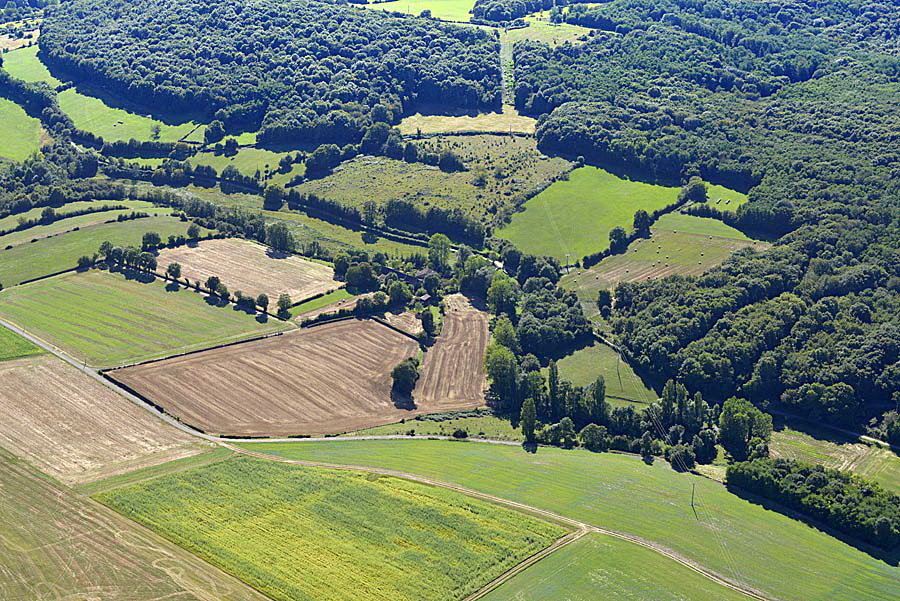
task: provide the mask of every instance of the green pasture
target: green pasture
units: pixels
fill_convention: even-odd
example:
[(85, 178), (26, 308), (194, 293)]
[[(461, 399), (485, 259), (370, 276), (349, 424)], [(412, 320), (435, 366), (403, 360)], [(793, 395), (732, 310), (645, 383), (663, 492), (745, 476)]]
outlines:
[(520, 428), (513, 428), (509, 420), (491, 415), (483, 415), (468, 417), (457, 416), (452, 413), (423, 415), (401, 422), (364, 429), (349, 435), (394, 435), (401, 434), (406, 435), (413, 431), (415, 436), (450, 436), (458, 429), (465, 429), (470, 437), (517, 441), (524, 440)]
[(2, 55), (3, 67), (13, 77), (29, 82), (43, 81), (54, 87), (59, 86), (62, 82), (52, 76), (46, 67), (37, 56), (39, 46), (24, 47)]
[[(417, 440), (346, 440), (323, 442), (257, 443), (243, 445), (253, 450), (296, 459), (385, 467), (431, 477), (559, 513), (591, 524), (639, 536), (665, 546), (733, 581), (757, 588), (769, 597), (789, 601), (811, 601), (839, 599), (881, 600), (895, 597), (900, 576), (897, 552), (886, 560), (878, 559), (807, 524), (733, 494), (721, 484), (699, 476), (678, 473), (662, 460), (649, 466), (636, 456), (542, 448), (531, 454), (518, 447), (469, 442)], [(695, 487), (695, 512), (691, 507), (691, 487)]]
[(716, 237), (744, 241), (751, 240), (744, 233), (716, 219), (702, 217), (698, 217), (677, 212), (673, 212), (661, 216), (653, 225), (653, 230), (666, 230), (678, 233), (683, 233), (709, 237)]
[[(213, 167), (220, 175), (227, 166), (232, 166), (245, 176), (253, 176), (258, 170), (260, 174), (270, 174), (274, 176), (289, 175), (277, 173), (281, 158), (290, 153), (286, 152), (275, 152), (263, 149), (245, 147), (238, 150), (236, 154), (230, 156), (223, 154), (216, 154), (212, 152), (202, 152), (192, 157), (189, 162), (194, 166), (203, 165)], [(303, 174), (303, 163), (292, 166), (291, 174)]]
[(44, 351), (39, 347), (15, 333), (0, 325), (0, 361), (40, 354)]
[(594, 601), (601, 599), (614, 601), (747, 601), (746, 596), (716, 583), (671, 559), (645, 548), (623, 540), (597, 533), (591, 533), (555, 552), (512, 578), (484, 597), (485, 601), (543, 601), (551, 599), (564, 599), (568, 601)]
[(291, 307), (289, 312), (292, 318), (326, 306), (339, 301), (353, 297), (345, 288), (340, 288), (327, 293), (320, 297), (300, 303)]
[(706, 204), (714, 208), (724, 211), (736, 212), (739, 207), (748, 201), (748, 195), (725, 187), (720, 185), (707, 184), (707, 193), (708, 199)]
[(592, 344), (560, 359), (557, 363), (560, 378), (567, 380), (578, 386), (586, 386), (596, 381), (597, 377), (602, 375), (605, 381), (608, 400), (614, 406), (633, 402), (646, 404), (654, 401), (659, 397), (652, 389), (645, 385), (641, 379), (625, 361), (611, 348), (598, 342)]
[(291, 328), (287, 323), (248, 314), (229, 305), (219, 306), (209, 303), (204, 295), (183, 287), (173, 292), (161, 280), (145, 283), (126, 279), (123, 275), (94, 270), (84, 273), (69, 273), (0, 291), (0, 316), (57, 346), (90, 365), (98, 367), (109, 367), (186, 352), (271, 332)]
[(322, 601), (359, 599), (363, 591), (366, 598), (400, 601), (462, 599), (525, 558), (542, 549), (566, 532), (563, 528), (519, 512), (447, 490), (395, 478), (290, 465), (240, 456), (186, 472), (175, 473), (95, 495), (96, 499), (157, 532), (278, 601), (313, 599)]
[(469, 11), (474, 7), (474, 0), (395, 0), (387, 2), (363, 4), (367, 8), (418, 15), (424, 10), (431, 10), (432, 17), (451, 21), (468, 22), (471, 17)]
[(553, 256), (565, 262), (567, 253), (572, 263), (583, 256), (604, 250), (609, 246), (609, 231), (620, 225), (630, 232), (634, 213), (641, 208), (649, 213), (675, 202), (680, 189), (622, 179), (600, 168), (585, 166), (571, 172), (567, 180), (557, 181), (525, 204), (525, 210), (513, 215), (509, 224), (495, 232), (497, 236), (511, 241), (524, 253)]
[(40, 148), (40, 122), (26, 114), (23, 108), (15, 103), (4, 98), (0, 98), (0, 159), (7, 159), (19, 162), (23, 161)]
[[(155, 209), (154, 205), (145, 201), (125, 200), (88, 200), (86, 201), (75, 201), (66, 203), (60, 206), (53, 207), (57, 214), (64, 214), (82, 210), (107, 204), (126, 205), (129, 207)], [(4, 217), (0, 218), (0, 231), (9, 229), (17, 226), (21, 220), (30, 220), (39, 218), (46, 207), (41, 206), (33, 208), (23, 212), (11, 214)]]
[(558, 46), (567, 42), (577, 43), (590, 33), (591, 29), (589, 28), (567, 23), (556, 24), (549, 22), (549, 10), (544, 19), (538, 19), (533, 16), (525, 17), (528, 27), (508, 30), (501, 34), (512, 44), (521, 40), (529, 40), (542, 42), (551, 46)]
[(170, 235), (185, 235), (189, 224), (169, 216), (144, 218), (107, 224), (92, 225), (78, 230), (18, 245), (10, 249), (0, 248), (0, 282), (9, 287), (31, 279), (47, 275), (75, 267), (79, 257), (84, 255), (91, 256), (96, 252), (103, 241), (108, 240), (114, 245), (125, 246), (140, 246), (143, 234), (150, 231), (158, 232), (164, 241)]

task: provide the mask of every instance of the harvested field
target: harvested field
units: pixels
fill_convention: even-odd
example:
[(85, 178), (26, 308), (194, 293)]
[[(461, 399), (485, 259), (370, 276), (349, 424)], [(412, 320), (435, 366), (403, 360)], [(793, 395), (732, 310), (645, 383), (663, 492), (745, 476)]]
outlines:
[(56, 483), (0, 447), (0, 599), (7, 601), (101, 601), (114, 600), (141, 601), (265, 601), (266, 597), (187, 552), (123, 518), (112, 511)]
[(0, 445), (17, 455), (23, 457), (43, 471), (69, 484), (81, 483), (199, 453), (209, 446), (163, 422), (75, 368), (50, 355), (43, 355), (0, 363)]
[(425, 404), (442, 411), (480, 406), (485, 403), (484, 394), (486, 381), (483, 369), (483, 358), (489, 338), (488, 314), (476, 308), (461, 293), (445, 297), (446, 310), (442, 332), (433, 346), (425, 355), (420, 378), (414, 393), (415, 402)]
[(384, 318), (387, 323), (408, 333), (415, 336), (419, 335), (423, 331), (421, 321), (416, 314), (410, 311), (406, 311), (398, 314), (391, 313), (387, 313)]
[(329, 266), (304, 259), (298, 256), (274, 252), (261, 245), (241, 239), (219, 239), (205, 241), (193, 246), (184, 246), (160, 251), (158, 259), (159, 269), (164, 270), (169, 263), (176, 262), (182, 266), (182, 278), (205, 281), (210, 276), (218, 276), (231, 291), (241, 290), (245, 295), (257, 296), (261, 293), (267, 294), (273, 308), (280, 294), (287, 293), (294, 302), (325, 292), (339, 285), (333, 278), (333, 269)]
[(344, 432), (395, 421), (414, 414), (444, 410), (444, 405), (423, 403), (413, 410), (401, 409), (392, 402), (390, 372), (398, 362), (417, 353), (419, 347), (415, 341), (372, 320), (346, 320), (295, 332), (279, 337), (261, 340), (110, 372), (111, 376), (141, 393), (184, 421), (209, 433), (250, 436), (323, 435)]

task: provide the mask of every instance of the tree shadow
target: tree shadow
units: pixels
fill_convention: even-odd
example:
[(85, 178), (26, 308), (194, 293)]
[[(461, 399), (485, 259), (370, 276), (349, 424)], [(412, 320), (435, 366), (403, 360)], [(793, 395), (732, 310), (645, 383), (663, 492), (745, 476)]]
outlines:
[(167, 285), (165, 287), (166, 291), (171, 292), (176, 292), (180, 290), (181, 289), (180, 285), (176, 282), (172, 281), (169, 281)]
[(127, 280), (147, 284), (155, 282), (158, 277), (154, 274), (139, 270), (128, 268), (124, 268), (119, 271)]
[(286, 259), (292, 256), (290, 253), (280, 250), (273, 249), (268, 247), (266, 251), (266, 256), (271, 259)]
[(652, 455), (642, 455), (642, 461), (647, 465), (653, 465), (656, 458)]
[(526, 452), (532, 454), (536, 454), (538, 449), (537, 443), (531, 442), (533, 443), (523, 442), (522, 447)]
[(224, 307), (228, 305), (228, 301), (216, 295), (212, 294), (207, 294), (204, 299), (207, 304), (211, 306), (218, 307)]

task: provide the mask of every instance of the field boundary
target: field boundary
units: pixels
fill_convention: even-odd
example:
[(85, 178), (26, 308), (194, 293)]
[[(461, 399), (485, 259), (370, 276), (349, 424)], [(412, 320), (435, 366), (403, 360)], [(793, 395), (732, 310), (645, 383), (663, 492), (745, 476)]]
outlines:
[(381, 317), (372, 315), (370, 319), (375, 322), (380, 324), (383, 326), (409, 338), (420, 344), (420, 338), (406, 331), (395, 325), (391, 324)]
[(73, 267), (64, 270), (49, 274), (41, 276), (20, 282), (13, 286), (21, 286), (65, 274), (78, 271), (80, 269), (77, 267)]

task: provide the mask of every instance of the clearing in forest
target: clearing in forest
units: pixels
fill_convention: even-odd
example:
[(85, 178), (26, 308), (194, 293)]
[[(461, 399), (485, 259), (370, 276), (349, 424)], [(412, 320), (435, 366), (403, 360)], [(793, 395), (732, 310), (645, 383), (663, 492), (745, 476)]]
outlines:
[(148, 283), (127, 279), (121, 274), (94, 270), (84, 273), (71, 273), (0, 291), (0, 316), (66, 351), (74, 357), (96, 367), (109, 367), (182, 353), (290, 328), (290, 324), (262, 316), (253, 316), (230, 305), (220, 306), (198, 292), (182, 287), (177, 290), (158, 279)]
[(450, 21), (467, 22), (472, 18), (470, 12), (475, 4), (475, 0), (392, 0), (383, 2), (363, 4), (366, 8), (409, 14), (418, 16), (425, 10), (429, 10), (434, 18)]
[(420, 133), (425, 134), (451, 134), (455, 132), (512, 132), (534, 134), (536, 122), (534, 118), (521, 115), (511, 106), (505, 105), (501, 113), (486, 113), (474, 115), (461, 115), (455, 116), (424, 114), (417, 113), (404, 118), (398, 126), (402, 134), (410, 135)]
[(333, 434), (396, 421), (414, 414), (444, 409), (424, 403), (411, 410), (395, 405), (391, 398), (391, 371), (401, 360), (418, 354), (418, 344), (410, 338), (372, 320), (352, 319), (303, 329), (286, 335), (208, 351), (111, 372), (111, 376), (147, 397), (183, 421), (208, 433), (241, 436), (276, 436)]
[(612, 406), (627, 404), (631, 402), (647, 404), (656, 400), (659, 396), (641, 380), (629, 364), (621, 358), (618, 352), (597, 341), (562, 358), (557, 363), (560, 378), (571, 382), (577, 386), (586, 386), (596, 381), (597, 377), (602, 375), (605, 381), (607, 398)]
[(233, 292), (240, 290), (245, 295), (257, 296), (261, 293), (266, 293), (270, 300), (270, 306), (273, 311), (280, 294), (287, 293), (294, 302), (337, 288), (340, 284), (333, 279), (333, 269), (329, 266), (294, 255), (274, 251), (254, 242), (238, 239), (213, 239), (190, 246), (183, 246), (160, 251), (158, 258), (159, 270), (164, 270), (169, 263), (176, 262), (181, 265), (181, 279), (187, 278), (193, 281), (204, 281), (211, 276), (217, 276)]
[(335, 601), (359, 599), (362, 591), (366, 599), (390, 601), (461, 599), (565, 534), (565, 529), (532, 516), (448, 490), (396, 478), (334, 470), (308, 468), (238, 456), (209, 466), (164, 476), (95, 495), (97, 499), (241, 579), (277, 601), (304, 599)]
[(57, 358), (49, 355), (0, 362), (0, 446), (28, 460), (43, 471), (69, 484), (81, 483), (195, 454), (206, 448), (197, 439), (174, 428), (135, 405), (104, 385)]
[(42, 81), (54, 88), (62, 83), (51, 74), (37, 56), (39, 48), (36, 44), (5, 53), (2, 57), (2, 68), (8, 72), (12, 77), (29, 82), (35, 82)]
[(160, 601), (177, 599), (181, 601), (265, 601), (266, 597), (189, 553), (119, 516), (115, 512), (71, 491), (0, 448), (0, 600), (70, 600), (125, 599), (132, 601)]
[(460, 294), (446, 296), (445, 302), (446, 308), (442, 330), (435, 343), (425, 354), (420, 377), (414, 392), (414, 401), (436, 407), (442, 411), (475, 407), (485, 404), (486, 379), (483, 368), (484, 355), (490, 336), (488, 325), (490, 315), (474, 307), (466, 297)]
[(0, 98), (0, 159), (6, 159), (19, 162), (23, 161), (40, 148), (40, 122), (27, 114), (21, 106), (5, 98)]
[(677, 200), (679, 189), (623, 179), (600, 168), (586, 166), (573, 170), (566, 179), (558, 181), (527, 202), (523, 211), (513, 215), (509, 224), (496, 232), (497, 236), (511, 241), (524, 253), (552, 256), (564, 262), (567, 256), (572, 264), (586, 255), (602, 251), (609, 247), (609, 233), (616, 225), (630, 231), (635, 211), (642, 209), (650, 213), (673, 203)]

